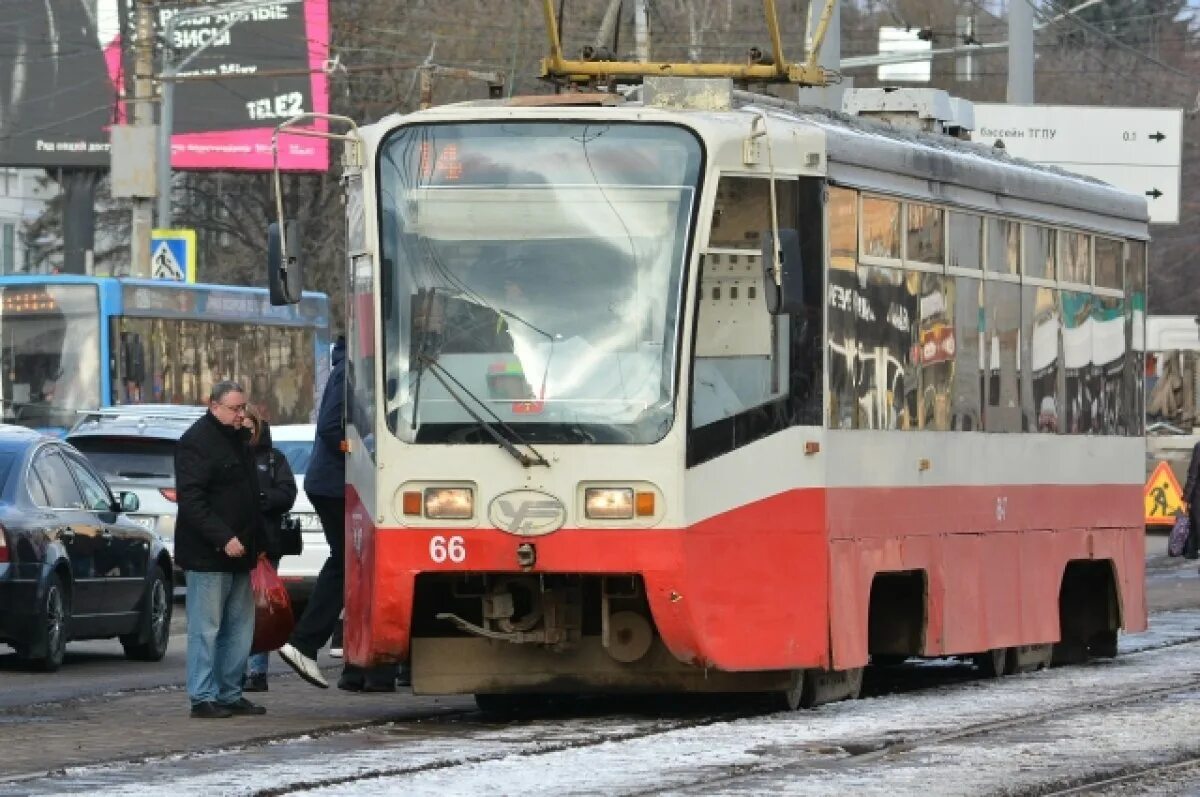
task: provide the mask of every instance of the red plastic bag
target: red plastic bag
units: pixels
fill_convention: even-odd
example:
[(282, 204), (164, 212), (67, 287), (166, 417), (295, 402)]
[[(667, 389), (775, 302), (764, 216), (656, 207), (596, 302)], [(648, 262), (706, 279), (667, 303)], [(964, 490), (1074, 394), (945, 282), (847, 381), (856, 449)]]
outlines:
[(295, 624), (289, 596), (283, 583), (265, 555), (260, 555), (256, 566), (250, 575), (255, 608), (255, 625), (251, 653), (258, 653), (276, 650), (286, 642)]

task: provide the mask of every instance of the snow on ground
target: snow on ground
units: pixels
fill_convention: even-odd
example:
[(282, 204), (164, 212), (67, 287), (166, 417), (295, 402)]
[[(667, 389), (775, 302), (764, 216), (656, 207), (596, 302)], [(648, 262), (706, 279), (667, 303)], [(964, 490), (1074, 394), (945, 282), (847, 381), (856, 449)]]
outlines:
[[(754, 716), (732, 721), (700, 722), (698, 717), (655, 717), (651, 711), (618, 716), (553, 719), (507, 725), (446, 721), (412, 722), (319, 738), (307, 738), (206, 754), (164, 757), (143, 763), (74, 768), (56, 776), (0, 786), (0, 795), (73, 793), (155, 795), (164, 793), (249, 794), (262, 789), (288, 789), (317, 781), (331, 784), (311, 792), (322, 795), (381, 794), (406, 795), (480, 793), (507, 795), (631, 794), (647, 791), (742, 794), (914, 793), (973, 794), (1049, 781), (1125, 761), (1160, 761), (1200, 747), (1200, 691), (1125, 707), (1104, 705), (1133, 691), (1200, 678), (1200, 643), (1162, 648), (1174, 641), (1200, 638), (1200, 611), (1154, 615), (1149, 633), (1122, 640), (1123, 656), (1111, 661), (989, 681), (981, 680), (821, 707), (812, 711)], [(936, 742), (933, 736), (968, 725), (1069, 707), (1089, 697), (1096, 707), (975, 739)], [(852, 754), (900, 742), (918, 745), (909, 752), (855, 758)], [(331, 780), (378, 772), (381, 776), (333, 784)]]

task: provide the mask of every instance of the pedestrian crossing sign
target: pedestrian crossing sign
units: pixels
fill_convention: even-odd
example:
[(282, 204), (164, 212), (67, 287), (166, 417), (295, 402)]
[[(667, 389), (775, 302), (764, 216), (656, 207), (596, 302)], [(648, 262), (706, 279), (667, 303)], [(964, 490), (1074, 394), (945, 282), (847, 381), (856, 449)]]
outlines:
[(183, 281), (194, 283), (196, 279), (196, 235), (193, 229), (157, 229), (152, 231), (151, 254), (152, 277), (156, 279)]
[(1184, 510), (1183, 492), (1175, 475), (1168, 462), (1161, 460), (1146, 483), (1144, 490), (1145, 524), (1169, 526), (1174, 525), (1176, 512)]

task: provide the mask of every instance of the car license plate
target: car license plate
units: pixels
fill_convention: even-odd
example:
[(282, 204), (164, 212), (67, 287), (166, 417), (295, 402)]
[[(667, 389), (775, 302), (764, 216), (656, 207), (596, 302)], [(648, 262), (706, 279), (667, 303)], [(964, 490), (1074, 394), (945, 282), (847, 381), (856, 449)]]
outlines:
[(299, 519), (300, 527), (303, 531), (320, 531), (322, 528), (319, 516), (315, 513), (299, 513), (295, 516)]
[(151, 516), (134, 516), (127, 516), (130, 521), (152, 532), (155, 530), (157, 517)]

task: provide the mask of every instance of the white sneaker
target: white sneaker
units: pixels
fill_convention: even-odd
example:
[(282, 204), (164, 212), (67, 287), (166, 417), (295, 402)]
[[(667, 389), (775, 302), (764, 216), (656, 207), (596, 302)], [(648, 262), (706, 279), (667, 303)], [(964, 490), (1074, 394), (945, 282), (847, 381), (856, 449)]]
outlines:
[(329, 688), (329, 684), (323, 676), (316, 661), (306, 656), (289, 644), (284, 644), (278, 651), (280, 656), (298, 675), (311, 684), (325, 689)]
[(329, 655), (333, 658), (339, 659), (343, 658), (344, 652), (342, 647), (331, 647), (329, 650)]

